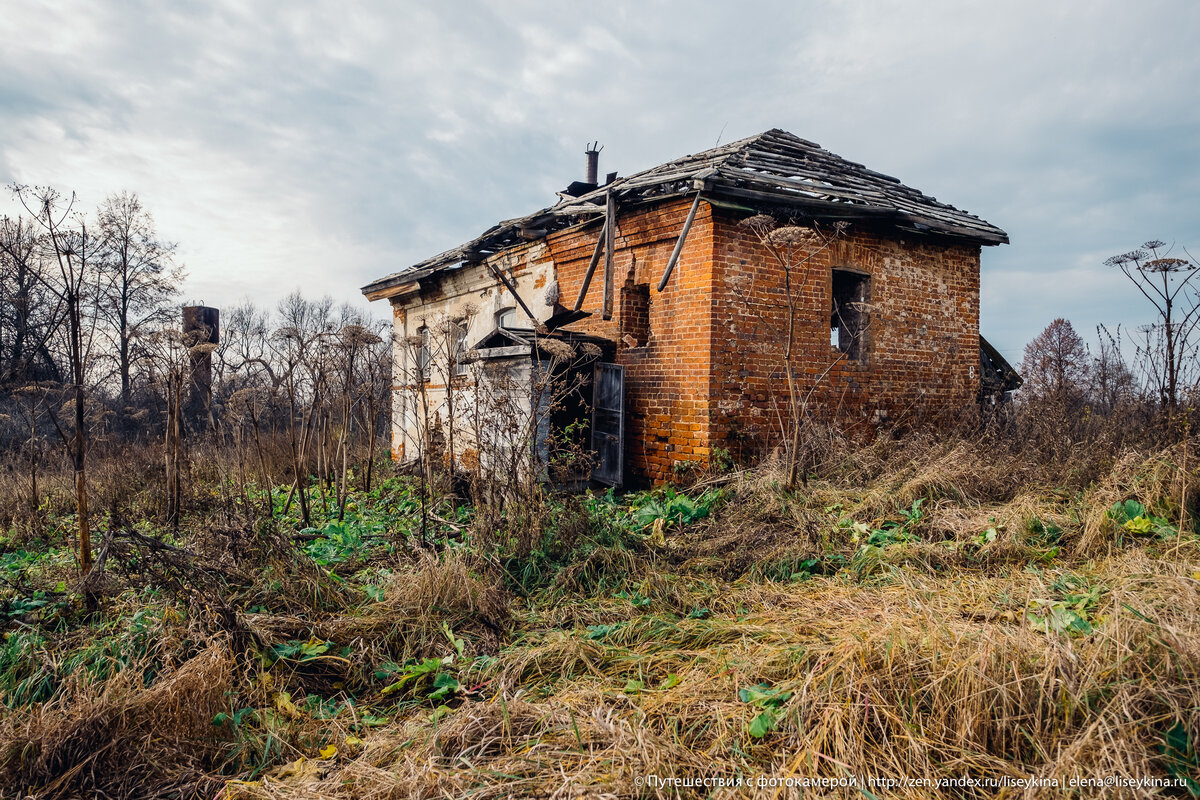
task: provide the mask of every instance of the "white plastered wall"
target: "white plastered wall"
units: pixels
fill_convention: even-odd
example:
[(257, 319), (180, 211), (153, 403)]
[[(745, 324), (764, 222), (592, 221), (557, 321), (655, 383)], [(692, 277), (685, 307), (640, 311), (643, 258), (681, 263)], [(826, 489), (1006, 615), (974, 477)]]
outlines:
[[(435, 289), (392, 298), (394, 325), (394, 354), (392, 454), (401, 461), (418, 458), (426, 413), (454, 440), (457, 453), (470, 446), (471, 419), (475, 397), (469, 376), (447, 381), (447, 354), (450, 348), (449, 324), (467, 322), (466, 346), (473, 346), (494, 330), (499, 314), (508, 309), (516, 309), (516, 328), (534, 327), (511, 292), (497, 280), (492, 270), (499, 270), (507, 277), (539, 324), (552, 316), (559, 294), (555, 266), (544, 243), (537, 242), (490, 257), (486, 263), (463, 267), (443, 275)], [(415, 338), (423, 327), (430, 331), (432, 359), (430, 380), (421, 385), (417, 371)]]

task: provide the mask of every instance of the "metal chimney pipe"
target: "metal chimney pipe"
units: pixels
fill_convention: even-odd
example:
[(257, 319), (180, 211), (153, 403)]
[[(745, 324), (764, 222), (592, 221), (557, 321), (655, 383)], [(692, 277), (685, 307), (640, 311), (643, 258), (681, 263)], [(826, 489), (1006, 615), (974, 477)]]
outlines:
[(588, 145), (585, 151), (586, 159), (586, 182), (595, 185), (598, 183), (598, 165), (599, 153), (603, 148), (598, 146), (598, 142), (593, 142)]

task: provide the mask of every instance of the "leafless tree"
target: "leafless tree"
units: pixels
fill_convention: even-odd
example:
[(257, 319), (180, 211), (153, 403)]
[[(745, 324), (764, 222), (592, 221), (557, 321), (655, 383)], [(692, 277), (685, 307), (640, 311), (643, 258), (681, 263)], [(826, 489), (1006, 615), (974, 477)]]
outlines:
[(389, 400), (392, 394), (392, 342), (389, 334), (390, 326), (382, 325), (364, 328), (373, 338), (362, 342), (362, 355), (353, 385), (353, 390), (356, 395), (358, 412), (361, 419), (360, 430), (365, 432), (367, 443), (363, 473), (363, 488), (367, 493), (371, 491), (375, 459), (382, 421), (387, 428)]
[(84, 221), (73, 215), (75, 195), (68, 199), (52, 188), (14, 185), (12, 190), (26, 210), (45, 232), (44, 242), (58, 269), (55, 280), (45, 279), (44, 284), (62, 304), (67, 322), (66, 351), (70, 374), (73, 399), (73, 424), (64, 426), (52, 412), (52, 420), (70, 451), (75, 483), (79, 559), (81, 575), (87, 577), (94, 563), (91, 548), (86, 463), (88, 448), (85, 381), (89, 367), (94, 320), (87, 319), (86, 296), (93, 287), (88, 282), (93, 279), (93, 240)]
[[(357, 407), (361, 402), (373, 406), (378, 387), (371, 384), (376, 375), (371, 363), (377, 361), (377, 349), (384, 341), (382, 337), (362, 324), (352, 323), (343, 326), (334, 340), (337, 355), (334, 365), (340, 379), (336, 406), (339, 417), (336, 424), (337, 440), (334, 454), (340, 465), (337, 481), (336, 500), (339, 519), (343, 518), (348, 490), (349, 469), (351, 460), (350, 451), (355, 439), (355, 427), (358, 420)], [(375, 414), (367, 413), (364, 419), (370, 440), (367, 471), (369, 484), (370, 460), (373, 456), (376, 419)]]
[(54, 382), (45, 384), (28, 384), (13, 391), (13, 396), (16, 401), (15, 407), (22, 418), (24, 428), (28, 435), (21, 447), (28, 459), (30, 486), (30, 509), (37, 510), (40, 504), (40, 494), (38, 482), (40, 464), (47, 454), (48, 448), (46, 439), (40, 433), (41, 423), (47, 414), (48, 390), (57, 386)]
[(1126, 363), (1120, 347), (1121, 332), (1119, 327), (1114, 334), (1105, 325), (1098, 325), (1097, 330), (1099, 345), (1096, 356), (1092, 360), (1089, 371), (1089, 400), (1101, 414), (1111, 414), (1133, 401), (1137, 394), (1137, 385), (1133, 374)]
[(151, 363), (154, 382), (165, 402), (165, 412), (163, 421), (164, 469), (166, 488), (166, 515), (168, 524), (177, 531), (183, 504), (183, 490), (187, 459), (184, 434), (184, 407), (187, 397), (193, 353), (198, 349), (212, 349), (214, 345), (200, 342), (201, 332), (184, 332), (176, 328), (161, 328), (146, 336), (141, 344), (145, 349), (145, 357)]
[(213, 359), (214, 385), (228, 395), (241, 389), (256, 386), (274, 387), (276, 382), (271, 373), (269, 360), (270, 314), (248, 299), (231, 308), (221, 310), (221, 336)]
[[(276, 366), (273, 373), (287, 404), (287, 429), (292, 459), (293, 484), (291, 492), (299, 500), (303, 522), (306, 527), (312, 524), (307, 488), (314, 446), (319, 460), (324, 457), (318, 439), (324, 433), (317, 425), (325, 419), (322, 404), (326, 402), (331, 372), (331, 346), (333, 338), (332, 300), (328, 297), (315, 301), (306, 300), (297, 291), (282, 299), (278, 307), (281, 326), (271, 335), (270, 344)], [(328, 466), (318, 463), (316, 472), (328, 474)]]
[[(229, 397), (227, 407), (232, 424), (229, 428), (233, 437), (239, 460), (239, 473), (242, 478), (241, 494), (246, 497), (246, 472), (244, 462), (244, 457), (247, 446), (247, 432), (252, 435), (257, 466), (259, 471), (258, 480), (259, 486), (265, 494), (264, 505), (264, 516), (269, 519), (274, 516), (274, 505), (271, 490), (274, 482), (267, 467), (263, 440), (264, 432), (263, 418), (268, 405), (269, 395), (265, 389), (251, 387), (238, 390)], [(246, 499), (246, 506), (250, 507), (250, 501)]]
[(120, 379), (120, 401), (123, 407), (130, 404), (132, 372), (142, 354), (137, 347), (138, 337), (149, 330), (169, 324), (176, 311), (171, 301), (177, 296), (184, 272), (173, 260), (176, 245), (162, 240), (157, 232), (153, 218), (136, 195), (124, 192), (108, 196), (97, 211), (97, 256), (95, 265), (100, 275), (100, 293), (97, 310), (112, 340), (117, 371)]
[(1026, 345), (1021, 371), (1024, 379), (1022, 393), (1024, 397), (1042, 399), (1069, 405), (1078, 404), (1082, 399), (1087, 378), (1088, 362), (1088, 352), (1086, 346), (1069, 321), (1063, 318), (1056, 318), (1041, 333)]
[(64, 319), (64, 308), (61, 296), (52, 290), (47, 270), (41, 229), (33, 220), (20, 216), (14, 218), (0, 217), (0, 388), (22, 386), (41, 381), (61, 381), (62, 373), (52, 351), (54, 340)]

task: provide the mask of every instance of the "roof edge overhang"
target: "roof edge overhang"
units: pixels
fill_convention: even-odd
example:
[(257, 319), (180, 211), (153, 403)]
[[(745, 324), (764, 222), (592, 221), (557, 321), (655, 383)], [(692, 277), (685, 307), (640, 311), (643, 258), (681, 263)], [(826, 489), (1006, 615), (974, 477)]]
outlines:
[(950, 225), (920, 214), (889, 208), (884, 208), (811, 198), (798, 198), (795, 194), (718, 185), (713, 186), (710, 195), (702, 195), (705, 200), (710, 196), (719, 201), (713, 205), (752, 212), (760, 210), (745, 204), (750, 203), (795, 209), (797, 213), (816, 221), (865, 221), (886, 224), (918, 234), (946, 236), (987, 246), (1009, 243), (1008, 233), (989, 224), (986, 229), (969, 229), (955, 225)]
[(402, 296), (416, 292), (419, 288), (419, 284), (415, 281), (407, 281), (391, 283), (385, 279), (362, 287), (361, 291), (368, 301), (374, 301), (384, 299), (392, 300)]
[(420, 291), (422, 280), (431, 276), (436, 272), (432, 269), (417, 269), (409, 268), (377, 280), (361, 288), (362, 294), (370, 301), (385, 299), (394, 301), (411, 294), (415, 294)]
[[(994, 373), (993, 378), (997, 380), (996, 387), (1004, 391), (1015, 391), (1023, 385), (1024, 379), (1011, 365), (997, 349), (980, 333), (979, 337), (981, 354), (984, 360), (984, 364), (990, 366)], [(986, 384), (988, 376), (980, 375)]]

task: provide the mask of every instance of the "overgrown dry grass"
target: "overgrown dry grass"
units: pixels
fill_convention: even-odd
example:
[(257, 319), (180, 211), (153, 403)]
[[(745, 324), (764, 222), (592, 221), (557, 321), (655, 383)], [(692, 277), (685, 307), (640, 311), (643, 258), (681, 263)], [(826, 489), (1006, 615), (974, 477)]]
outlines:
[[(1190, 544), (1169, 562), (1136, 548), (1087, 565), (1085, 573), (1060, 569), (979, 577), (959, 574), (937, 577), (903, 574), (882, 587), (866, 588), (835, 577), (786, 586), (748, 582), (725, 585), (718, 597), (704, 587), (696, 594), (718, 607), (699, 620), (664, 613), (628, 614), (623, 626), (599, 639), (585, 627), (559, 629), (557, 609), (539, 617), (503, 655), (488, 697), (462, 705), (433, 722), (427, 708), (370, 737), (364, 751), (232, 787), (231, 797), (674, 796), (674, 791), (637, 787), (637, 777), (822, 777), (971, 779), (1167, 776), (1158, 746), (1177, 723), (1195, 732), (1200, 719), (1200, 584), (1193, 574), (1200, 552)], [(1033, 601), (1056, 597), (1056, 579), (1079, 575), (1104, 592), (1093, 612), (1096, 633), (1074, 638), (1033, 628), (1025, 616)], [(792, 694), (780, 710), (778, 727), (759, 740), (749, 733), (758, 708), (739, 700), (739, 689), (764, 683)], [(890, 791), (892, 797), (992, 797), (996, 791), (922, 788)], [(715, 791), (712, 796), (800, 796), (797, 791)], [(1121, 791), (1109, 796), (1156, 796), (1155, 792)]]
[[(1071, 483), (1071, 470), (1041, 466), (974, 442), (883, 442), (831, 465), (795, 494), (783, 493), (769, 467), (729, 479), (727, 501), (711, 519), (688, 527), (663, 524), (592, 549), (529, 597), (503, 588), (511, 576), (466, 549), (423, 552), (397, 562), (377, 601), (340, 609), (238, 611), (238, 619), (262, 647), (288, 640), (330, 640), (349, 651), (279, 669), (232, 650), (228, 639), (191, 640), (191, 654), (145, 683), (120, 675), (6, 712), (0, 724), (4, 775), (48, 798), (96, 789), (114, 797), (189, 796), (212, 798), (795, 797), (957, 798), (1186, 796), (1200, 785), (1055, 788), (1044, 784), (1080, 778), (1200, 782), (1200, 543), (1195, 534), (1195, 454), (1181, 445), (1158, 452), (1116, 454), (1099, 480)], [(458, 677), (457, 692), (437, 700), (372, 689), (370, 671), (387, 662), (416, 663), (436, 658)], [(246, 740), (213, 730), (213, 715), (234, 710), (230, 694), (274, 720)], [(1107, 512), (1128, 499), (1169, 523), (1174, 535), (1138, 533)], [(295, 707), (304, 694), (358, 693), (360, 704), (323, 717)], [(269, 734), (282, 740), (269, 766), (239, 769), (230, 748), (270, 747)], [(859, 785), (802, 789), (779, 782), (821, 780)], [(387, 720), (364, 727), (366, 708), (388, 708)], [(704, 779), (742, 785), (688, 785)], [(913, 782), (882, 787), (869, 779)]]
[(159, 675), (150, 687), (143, 686), (139, 670), (122, 669), (106, 680), (92, 682), (81, 673), (51, 701), (33, 706), (24, 713), (8, 714), (0, 722), (2, 794), (10, 796), (27, 788), (34, 797), (109, 796), (113, 797), (146, 796), (169, 792), (193, 796), (212, 796), (223, 782), (212, 772), (221, 743), (213, 734), (213, 716), (228, 706), (227, 697), (234, 687), (236, 664), (225, 642), (215, 640), (184, 663)]

